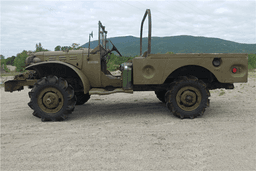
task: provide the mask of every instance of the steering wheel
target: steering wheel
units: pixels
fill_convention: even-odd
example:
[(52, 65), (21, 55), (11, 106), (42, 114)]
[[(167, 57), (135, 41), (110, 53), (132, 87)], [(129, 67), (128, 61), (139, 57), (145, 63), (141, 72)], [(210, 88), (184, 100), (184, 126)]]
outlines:
[[(110, 52), (115, 51), (122, 57), (121, 53), (120, 53), (111, 41), (112, 40), (109, 40), (113, 46), (111, 50), (108, 50), (103, 56), (105, 57), (101, 58), (106, 61), (107, 64), (110, 58), (110, 56), (112, 53)], [(108, 53), (108, 56), (105, 55), (107, 55)], [(111, 54), (109, 54), (109, 53), (110, 53)]]
[(120, 53), (111, 41), (112, 40), (109, 40), (110, 42), (113, 46), (113, 49), (112, 47), (111, 51), (115, 51), (122, 57), (121, 53)]

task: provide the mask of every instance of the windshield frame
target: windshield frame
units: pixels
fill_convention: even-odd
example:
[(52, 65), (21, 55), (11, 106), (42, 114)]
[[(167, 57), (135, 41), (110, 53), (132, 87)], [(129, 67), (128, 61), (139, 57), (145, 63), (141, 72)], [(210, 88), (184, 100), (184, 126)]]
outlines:
[(103, 47), (106, 51), (107, 49), (107, 41), (108, 43), (107, 38), (107, 31), (105, 29), (105, 25), (104, 27), (100, 21), (99, 22), (98, 37), (98, 46), (101, 47)]

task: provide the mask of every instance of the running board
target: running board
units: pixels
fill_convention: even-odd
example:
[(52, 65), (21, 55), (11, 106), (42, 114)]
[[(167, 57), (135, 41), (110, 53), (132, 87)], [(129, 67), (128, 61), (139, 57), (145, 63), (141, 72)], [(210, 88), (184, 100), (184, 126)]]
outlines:
[(125, 90), (122, 88), (117, 88), (111, 91), (105, 90), (107, 89), (99, 88), (93, 88), (89, 91), (89, 95), (95, 94), (102, 95), (106, 95), (116, 93), (131, 93), (132, 95), (133, 91), (134, 90)]

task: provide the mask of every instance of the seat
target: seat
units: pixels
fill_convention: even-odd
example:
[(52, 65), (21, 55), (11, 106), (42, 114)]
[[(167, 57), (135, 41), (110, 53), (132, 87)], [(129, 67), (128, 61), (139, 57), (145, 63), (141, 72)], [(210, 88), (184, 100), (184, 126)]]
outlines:
[(106, 74), (106, 76), (110, 79), (120, 79), (120, 77), (118, 76), (114, 76), (110, 74)]
[(143, 58), (147, 57), (147, 51), (145, 51), (141, 56), (137, 57), (134, 58), (136, 59), (145, 59)]
[(145, 59), (145, 57), (140, 57), (142, 56), (138, 57), (135, 57), (135, 59)]

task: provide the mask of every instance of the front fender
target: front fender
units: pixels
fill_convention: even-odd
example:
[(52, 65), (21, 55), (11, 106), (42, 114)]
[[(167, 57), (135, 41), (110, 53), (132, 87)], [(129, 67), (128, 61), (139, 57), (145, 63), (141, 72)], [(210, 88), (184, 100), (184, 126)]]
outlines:
[(78, 75), (82, 82), (84, 90), (84, 93), (87, 94), (89, 92), (90, 88), (90, 83), (88, 79), (83, 73), (81, 70), (70, 64), (64, 62), (58, 61), (47, 61), (45, 62), (41, 62), (33, 64), (30, 65), (25, 68), (27, 70), (37, 70), (38, 67), (45, 65), (54, 64), (58, 64), (66, 66), (64, 67), (68, 67), (70, 68)]

